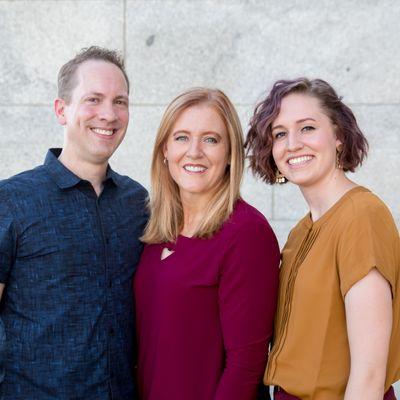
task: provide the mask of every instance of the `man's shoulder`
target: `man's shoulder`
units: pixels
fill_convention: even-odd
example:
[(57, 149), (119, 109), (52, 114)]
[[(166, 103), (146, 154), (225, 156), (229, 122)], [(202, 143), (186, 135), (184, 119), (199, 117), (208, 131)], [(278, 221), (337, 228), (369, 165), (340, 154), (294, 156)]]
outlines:
[(118, 181), (118, 184), (123, 188), (121, 189), (132, 191), (139, 194), (144, 194), (142, 195), (147, 196), (147, 191), (144, 186), (140, 184), (140, 183), (133, 179), (128, 176), (119, 174), (114, 171), (114, 173)]
[(29, 192), (36, 191), (39, 185), (49, 181), (49, 178), (47, 174), (43, 165), (37, 167), (30, 170), (24, 171), (8, 178), (0, 180), (0, 194), (5, 193), (14, 193)]

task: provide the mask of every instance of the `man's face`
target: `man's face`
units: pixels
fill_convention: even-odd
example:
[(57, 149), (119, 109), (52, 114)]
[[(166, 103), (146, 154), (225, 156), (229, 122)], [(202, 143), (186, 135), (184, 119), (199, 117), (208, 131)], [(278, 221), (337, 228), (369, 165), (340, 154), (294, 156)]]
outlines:
[(73, 90), (68, 105), (63, 99), (57, 99), (55, 105), (58, 121), (65, 126), (65, 136), (63, 154), (72, 162), (92, 164), (105, 164), (117, 148), (125, 136), (129, 120), (129, 103), (127, 83), (121, 70), (114, 64), (100, 60), (89, 60), (80, 65), (76, 72), (77, 85)]

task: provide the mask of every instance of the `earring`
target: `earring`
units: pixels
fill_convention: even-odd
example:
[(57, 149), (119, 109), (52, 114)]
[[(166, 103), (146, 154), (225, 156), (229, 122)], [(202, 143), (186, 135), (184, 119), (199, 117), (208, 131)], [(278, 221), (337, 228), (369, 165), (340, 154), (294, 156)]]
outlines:
[(278, 170), (276, 172), (276, 178), (275, 183), (280, 184), (282, 184), (286, 182), (287, 181), (284, 175)]
[(336, 168), (338, 169), (342, 169), (343, 167), (341, 163), (340, 158), (342, 152), (341, 149), (337, 148), (336, 151)]
[(164, 157), (163, 162), (166, 166), (168, 161), (166, 157)]

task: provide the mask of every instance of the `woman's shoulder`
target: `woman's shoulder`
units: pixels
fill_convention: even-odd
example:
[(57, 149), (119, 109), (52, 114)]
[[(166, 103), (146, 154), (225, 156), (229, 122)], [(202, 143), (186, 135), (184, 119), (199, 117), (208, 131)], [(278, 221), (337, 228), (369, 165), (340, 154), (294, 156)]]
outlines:
[(229, 218), (224, 225), (222, 230), (223, 230), (225, 234), (234, 235), (238, 235), (243, 234), (247, 235), (251, 234), (255, 235), (262, 233), (273, 234), (272, 229), (265, 216), (257, 209), (242, 199), (240, 199), (236, 202), (234, 210)]
[(342, 213), (346, 213), (348, 221), (356, 220), (358, 219), (368, 221), (374, 221), (389, 220), (394, 222), (390, 211), (386, 204), (375, 194), (365, 187), (359, 186), (349, 192), (348, 200), (343, 204)]

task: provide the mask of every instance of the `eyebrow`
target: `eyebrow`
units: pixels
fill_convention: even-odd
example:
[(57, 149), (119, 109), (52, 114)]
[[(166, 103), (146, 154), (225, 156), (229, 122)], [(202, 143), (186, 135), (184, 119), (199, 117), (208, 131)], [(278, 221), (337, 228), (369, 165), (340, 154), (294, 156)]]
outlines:
[[(313, 118), (309, 117), (305, 118), (304, 118), (296, 121), (297, 124), (300, 123), (310, 120), (315, 122), (317, 121)], [(272, 127), (271, 131), (272, 130), (279, 128), (284, 128), (284, 126), (282, 125), (279, 125)]]
[[(97, 92), (88, 92), (83, 95), (82, 98), (89, 96), (105, 97), (103, 93)], [(119, 95), (114, 98), (115, 99), (122, 99), (129, 100), (129, 97), (126, 95)]]
[[(217, 132), (213, 131), (205, 131), (200, 133), (202, 134), (200, 135), (205, 135), (212, 134), (218, 136), (220, 138), (222, 138), (221, 134)], [(177, 134), (185, 133), (186, 134), (191, 134), (191, 132), (183, 129), (173, 132), (174, 137)]]

